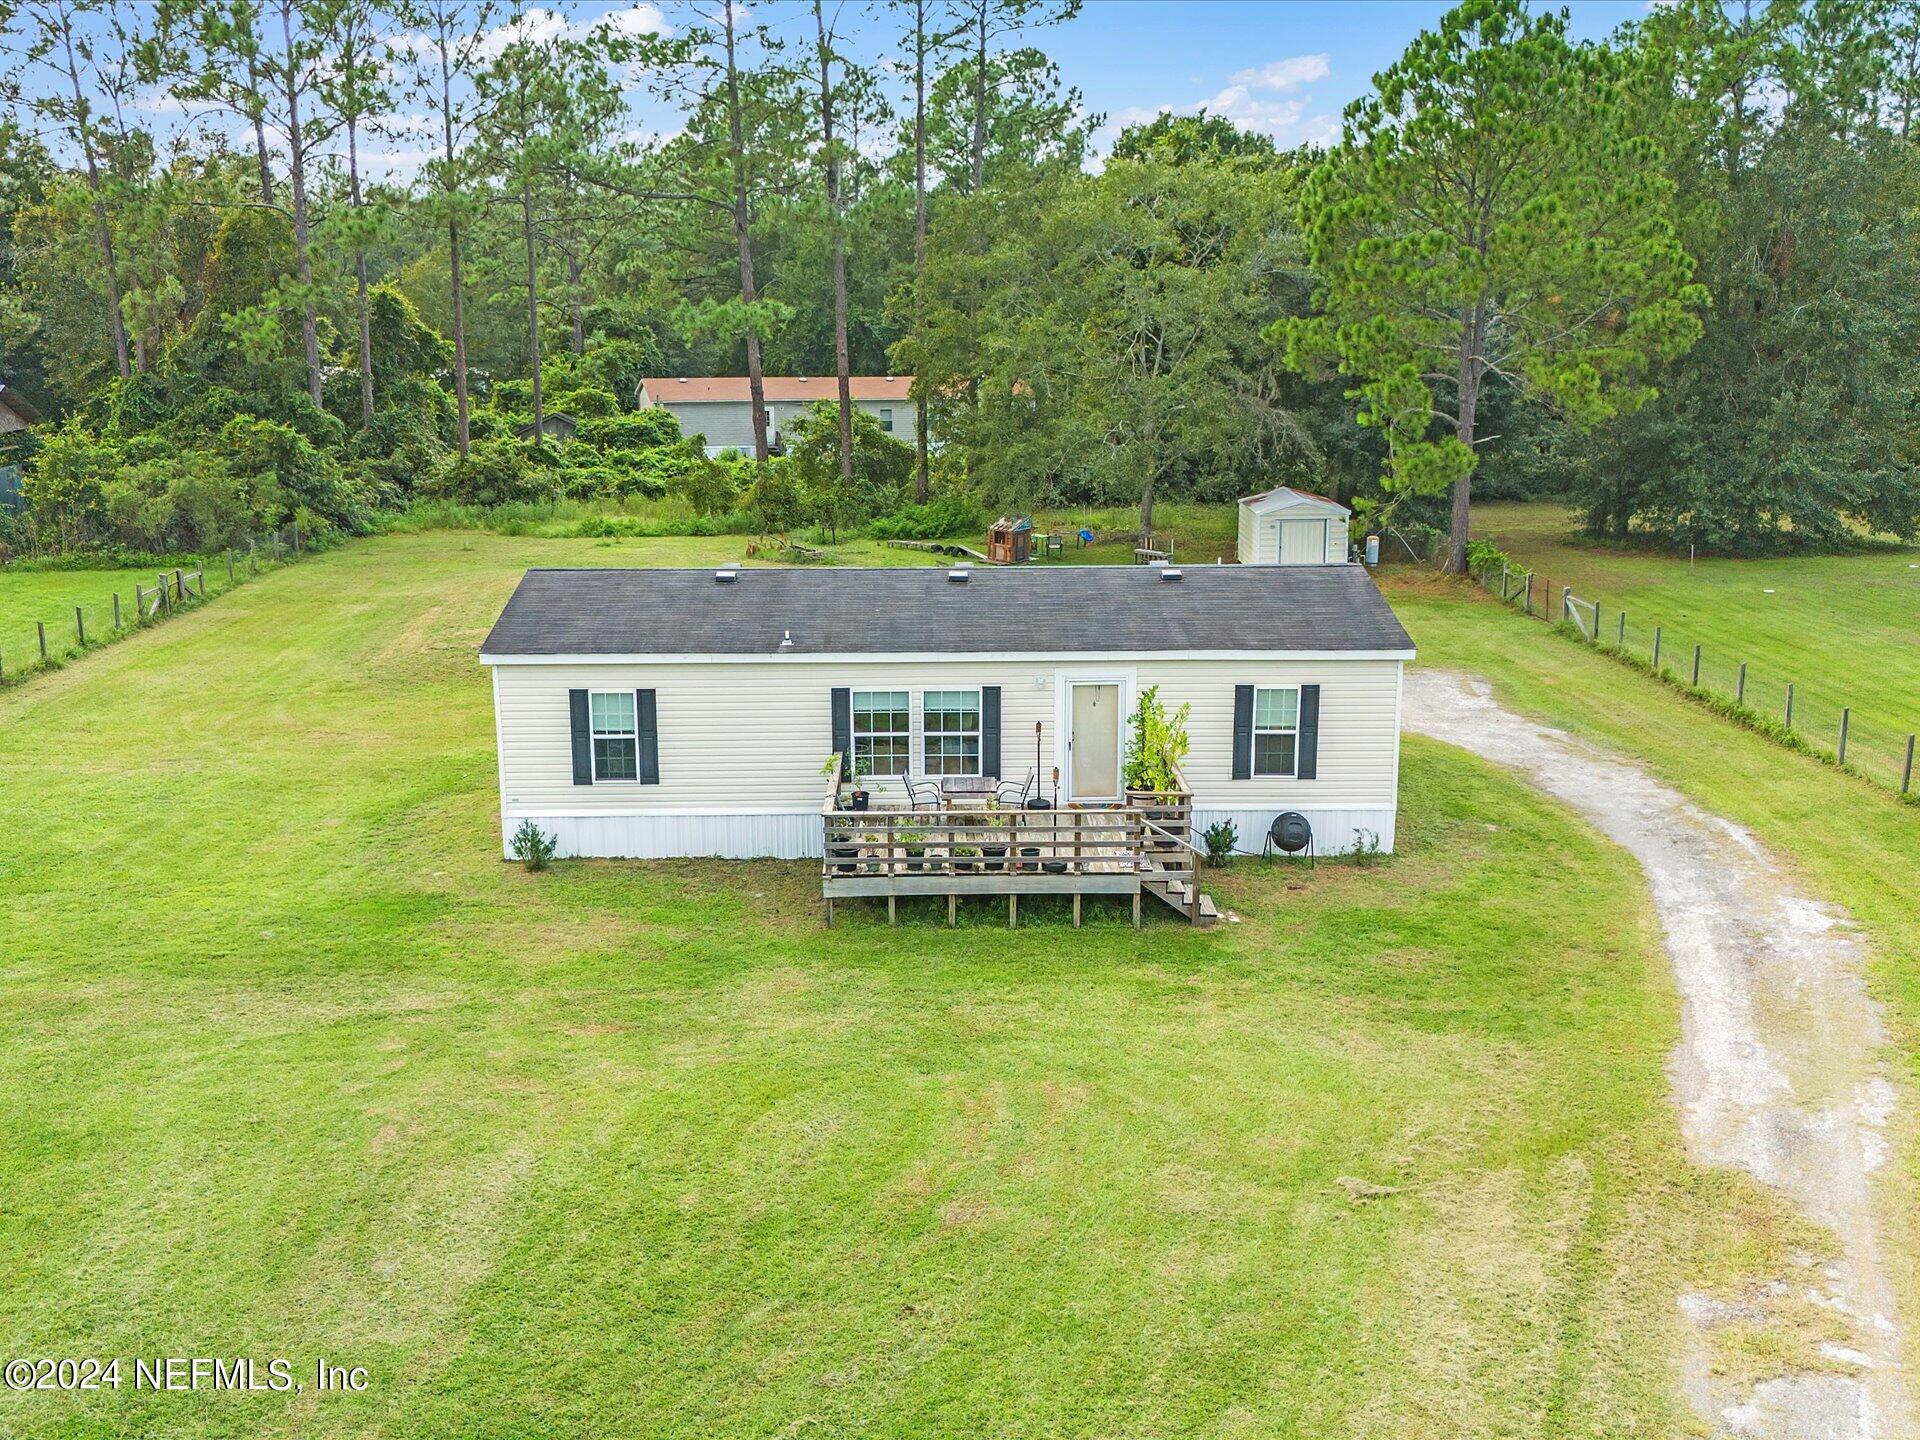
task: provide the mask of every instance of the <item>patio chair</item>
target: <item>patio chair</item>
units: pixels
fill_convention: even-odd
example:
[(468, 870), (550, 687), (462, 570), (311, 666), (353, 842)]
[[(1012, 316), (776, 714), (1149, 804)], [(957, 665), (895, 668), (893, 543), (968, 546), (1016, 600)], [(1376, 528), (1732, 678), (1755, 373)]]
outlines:
[(939, 785), (928, 777), (902, 776), (902, 782), (908, 796), (910, 807), (915, 810), (926, 809), (937, 810), (941, 809), (942, 797)]
[(1037, 780), (1037, 767), (1030, 767), (1024, 782), (1017, 786), (1010, 780), (1002, 780), (995, 788), (996, 803), (1025, 809), (1032, 798)]

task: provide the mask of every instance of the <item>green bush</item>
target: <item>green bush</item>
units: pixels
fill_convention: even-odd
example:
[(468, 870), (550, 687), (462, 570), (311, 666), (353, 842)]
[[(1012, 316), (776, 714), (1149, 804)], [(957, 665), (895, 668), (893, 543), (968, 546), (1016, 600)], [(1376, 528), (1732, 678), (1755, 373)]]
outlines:
[(1221, 867), (1228, 863), (1238, 847), (1237, 827), (1230, 821), (1221, 821), (1207, 827), (1201, 832), (1209, 864), (1215, 867)]
[(944, 539), (983, 532), (986, 524), (986, 515), (972, 499), (961, 495), (946, 495), (922, 505), (907, 505), (890, 515), (881, 516), (869, 525), (869, 534), (882, 539)]
[(545, 468), (534, 464), (524, 443), (509, 439), (475, 443), (466, 459), (450, 455), (420, 491), (425, 497), (481, 506), (532, 502), (553, 499), (559, 489), (555, 476)]
[(614, 418), (619, 415), (619, 400), (609, 391), (596, 388), (579, 388), (549, 396), (546, 409), (550, 412), (565, 412), (578, 420)]
[(668, 410), (656, 407), (634, 413), (583, 418), (578, 433), (578, 440), (595, 446), (634, 449), (678, 445), (684, 438), (678, 421)]
[(544, 871), (548, 866), (557, 851), (557, 838), (540, 830), (533, 820), (529, 819), (523, 821), (511, 840), (512, 854), (531, 872)]
[(754, 516), (761, 533), (784, 532), (804, 524), (809, 517), (805, 494), (788, 465), (778, 459), (758, 468), (746, 492), (745, 506)]

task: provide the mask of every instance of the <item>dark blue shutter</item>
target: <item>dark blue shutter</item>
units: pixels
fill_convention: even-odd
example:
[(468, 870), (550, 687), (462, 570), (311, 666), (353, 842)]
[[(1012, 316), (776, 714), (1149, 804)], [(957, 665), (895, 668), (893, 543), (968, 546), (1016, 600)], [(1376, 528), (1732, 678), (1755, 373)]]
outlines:
[(982, 688), (981, 701), (981, 772), (983, 776), (997, 778), (1001, 775), (1001, 688), (996, 685)]
[(851, 779), (853, 774), (852, 712), (850, 687), (834, 687), (831, 692), (831, 723), (832, 747), (841, 756), (841, 772), (843, 779)]
[(574, 689), (569, 692), (573, 781), (574, 785), (591, 785), (593, 781), (590, 715), (588, 691), (584, 689)]
[(1319, 727), (1321, 686), (1314, 684), (1301, 686), (1300, 692), (1298, 723), (1297, 779), (1317, 779), (1317, 750)]
[(1238, 684), (1235, 688), (1232, 760), (1232, 779), (1243, 780), (1252, 778), (1254, 704), (1254, 686)]
[(641, 784), (659, 784), (656, 692), (652, 689), (638, 689), (636, 693), (636, 708), (638, 751), (638, 777)]

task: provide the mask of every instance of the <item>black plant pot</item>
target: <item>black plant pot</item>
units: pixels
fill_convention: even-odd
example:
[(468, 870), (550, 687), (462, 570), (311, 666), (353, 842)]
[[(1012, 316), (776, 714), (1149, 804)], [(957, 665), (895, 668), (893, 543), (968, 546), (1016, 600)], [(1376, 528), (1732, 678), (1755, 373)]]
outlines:
[(835, 867), (840, 874), (852, 874), (857, 868), (856, 862), (860, 851), (858, 845), (835, 845), (830, 848), (830, 854), (837, 863)]
[(981, 847), (986, 863), (985, 868), (991, 872), (999, 872), (1005, 870), (1005, 859), (1008, 849), (1005, 844), (999, 845), (986, 845)]
[(924, 851), (917, 851), (910, 849), (906, 853), (904, 868), (908, 873), (918, 873), (926, 869), (926, 861), (924, 857)]
[(870, 801), (870, 793), (861, 789), (856, 789), (849, 795), (849, 810), (857, 812), (864, 812), (869, 809)]
[(1031, 872), (1038, 869), (1037, 858), (1041, 854), (1038, 846), (1022, 846), (1018, 852), (1021, 859), (1018, 869), (1024, 872)]

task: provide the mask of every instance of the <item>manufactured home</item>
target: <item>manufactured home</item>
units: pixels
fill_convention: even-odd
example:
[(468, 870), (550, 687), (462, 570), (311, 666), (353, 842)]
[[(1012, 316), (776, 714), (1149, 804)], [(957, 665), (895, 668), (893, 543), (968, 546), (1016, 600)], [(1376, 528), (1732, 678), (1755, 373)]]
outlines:
[[(675, 416), (684, 434), (704, 436), (705, 452), (711, 457), (731, 448), (751, 454), (754, 440), (749, 378), (745, 376), (717, 377), (648, 377), (639, 382), (635, 400), (640, 409), (662, 407)], [(765, 376), (762, 383), (769, 444), (777, 450), (784, 447), (784, 427), (812, 405), (838, 399), (838, 377)], [(882, 431), (904, 442), (913, 443), (914, 409), (908, 377), (850, 376), (850, 391), (855, 406), (874, 415)]]
[(1193, 832), (1227, 819), (1255, 852), (1277, 815), (1296, 811), (1310, 822), (1319, 854), (1394, 843), (1399, 761), (1401, 676), (1413, 644), (1360, 565), (1218, 567), (538, 569), (527, 572), (481, 649), (494, 688), (503, 843), (528, 819), (556, 839), (563, 857), (821, 856), (841, 778), (854, 780), (874, 812), (953, 803), (955, 794), (1064, 814), (1123, 809), (1127, 719), (1147, 686), (1172, 710), (1188, 706), (1181, 828)]
[(1236, 559), (1243, 565), (1330, 565), (1346, 563), (1349, 557), (1349, 524), (1351, 512), (1346, 507), (1326, 497), (1282, 486), (1239, 500)]

